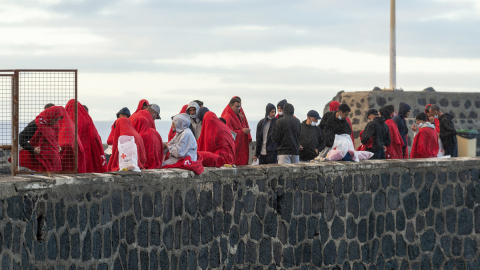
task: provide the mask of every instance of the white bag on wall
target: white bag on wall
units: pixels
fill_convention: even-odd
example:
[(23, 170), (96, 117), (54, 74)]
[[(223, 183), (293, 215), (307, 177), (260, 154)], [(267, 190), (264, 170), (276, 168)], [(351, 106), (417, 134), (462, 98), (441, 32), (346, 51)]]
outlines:
[(123, 135), (119, 137), (118, 142), (119, 164), (119, 171), (127, 170), (139, 172), (141, 171), (138, 166), (138, 162), (137, 145), (135, 144), (135, 140), (133, 136)]

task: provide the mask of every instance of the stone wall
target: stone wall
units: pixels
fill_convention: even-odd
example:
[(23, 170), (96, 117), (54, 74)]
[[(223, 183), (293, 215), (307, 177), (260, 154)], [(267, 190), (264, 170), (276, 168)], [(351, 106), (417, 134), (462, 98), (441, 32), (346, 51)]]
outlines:
[(200, 176), (181, 170), (147, 170), (140, 173), (124, 172), (101, 174), (8, 177), (0, 179), (0, 262), (3, 269), (211, 269), (317, 269), (321, 267), (329, 269), (455, 269), (480, 269), (480, 188), (479, 175), (480, 159), (472, 158), (448, 159), (348, 162), (309, 163), (291, 165), (247, 166), (236, 168), (208, 169)]
[[(457, 130), (462, 129), (472, 129), (480, 131), (480, 93), (450, 92), (442, 92), (388, 91), (371, 91), (345, 92), (341, 91), (332, 99), (349, 105), (352, 110), (350, 117), (353, 126), (356, 146), (360, 146), (359, 133), (367, 125), (366, 112), (371, 108), (378, 109), (383, 106), (388, 105), (394, 105), (396, 110), (398, 110), (400, 102), (404, 102), (410, 105), (412, 109), (407, 122), (409, 129), (409, 146), (411, 146), (414, 137), (410, 127), (415, 121), (415, 117), (418, 113), (423, 112), (426, 104), (435, 104), (439, 105), (444, 113), (448, 113), (454, 116), (454, 123)], [(480, 137), (477, 141), (477, 156), (480, 156)], [(328, 103), (325, 107), (324, 112), (329, 110)]]

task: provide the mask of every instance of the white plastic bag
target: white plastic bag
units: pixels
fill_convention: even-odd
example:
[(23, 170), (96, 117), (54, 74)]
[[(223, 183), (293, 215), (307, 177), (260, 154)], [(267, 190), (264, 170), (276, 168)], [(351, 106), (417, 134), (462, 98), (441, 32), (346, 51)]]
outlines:
[(119, 171), (126, 170), (140, 172), (138, 165), (138, 160), (137, 147), (135, 143), (135, 140), (133, 136), (123, 135), (119, 137), (118, 142), (119, 164)]
[(359, 160), (367, 160), (371, 158), (374, 154), (372, 152), (366, 151), (356, 151), (355, 153)]
[(259, 158), (255, 159), (257, 160), (253, 160), (251, 165), (255, 166), (258, 165), (259, 165)]
[(357, 161), (359, 161), (355, 154), (355, 149), (353, 145), (353, 143), (349, 134), (339, 134), (341, 135), (336, 134), (334, 142), (332, 146), (332, 149), (337, 150), (341, 153), (338, 153), (343, 157), (348, 153), (350, 153), (351, 159), (353, 161), (359, 162)]

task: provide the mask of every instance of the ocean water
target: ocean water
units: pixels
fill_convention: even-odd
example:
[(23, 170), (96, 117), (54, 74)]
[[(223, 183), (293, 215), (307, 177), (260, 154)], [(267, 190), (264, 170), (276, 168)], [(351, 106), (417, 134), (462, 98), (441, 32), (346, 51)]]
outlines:
[[(94, 121), (94, 123), (101, 138), (103, 143), (107, 143), (106, 142), (111, 131), (111, 127), (114, 121)], [(169, 131), (171, 126), (171, 122), (169, 121), (156, 120), (155, 123), (157, 131), (159, 132), (161, 136), (163, 141), (167, 141)], [(251, 131), (252, 139), (255, 140), (256, 128), (258, 121), (250, 121), (249, 124)]]

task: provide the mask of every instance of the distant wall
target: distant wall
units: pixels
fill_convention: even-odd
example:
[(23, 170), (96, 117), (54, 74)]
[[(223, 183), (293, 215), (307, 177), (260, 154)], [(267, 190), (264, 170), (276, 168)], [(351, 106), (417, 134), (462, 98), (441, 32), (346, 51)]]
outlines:
[[(350, 117), (353, 126), (356, 146), (360, 145), (359, 134), (364, 128), (367, 122), (365, 116), (366, 112), (371, 108), (379, 109), (381, 107), (389, 104), (394, 105), (397, 112), (401, 101), (409, 104), (412, 108), (407, 123), (409, 127), (409, 145), (410, 147), (414, 137), (410, 127), (414, 122), (415, 117), (418, 113), (423, 112), (426, 104), (435, 104), (439, 105), (444, 113), (448, 113), (454, 116), (454, 122), (456, 129), (469, 129), (480, 130), (480, 93), (448, 92), (439, 92), (387, 91), (371, 91), (345, 92), (341, 91), (332, 99), (344, 103), (348, 104), (352, 110)], [(480, 156), (480, 139), (477, 139), (477, 156)], [(323, 112), (329, 111), (328, 103)]]
[(248, 166), (236, 168), (207, 169), (200, 177), (183, 170), (147, 170), (140, 173), (124, 172), (105, 174), (58, 175), (53, 177), (31, 176), (0, 178), (0, 262), (3, 269), (196, 269), (222, 268), (287, 269), (320, 268), (367, 269), (373, 265), (375, 269), (454, 269), (480, 269), (480, 184), (479, 177), (480, 159), (474, 158), (384, 161), (309, 163), (290, 165)]

